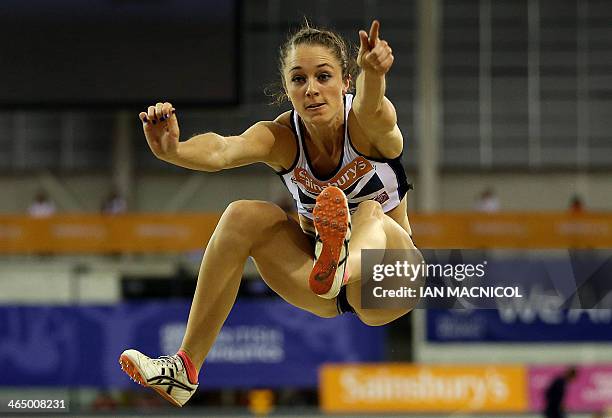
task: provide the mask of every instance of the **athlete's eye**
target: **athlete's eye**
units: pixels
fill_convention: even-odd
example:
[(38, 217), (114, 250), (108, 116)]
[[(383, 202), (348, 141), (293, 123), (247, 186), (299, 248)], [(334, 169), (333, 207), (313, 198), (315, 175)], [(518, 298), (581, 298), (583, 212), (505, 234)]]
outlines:
[(301, 83), (305, 80), (303, 76), (295, 76), (291, 78), (291, 81), (295, 83)]
[(324, 81), (326, 81), (330, 79), (331, 77), (331, 75), (327, 73), (323, 73), (318, 76), (319, 80)]

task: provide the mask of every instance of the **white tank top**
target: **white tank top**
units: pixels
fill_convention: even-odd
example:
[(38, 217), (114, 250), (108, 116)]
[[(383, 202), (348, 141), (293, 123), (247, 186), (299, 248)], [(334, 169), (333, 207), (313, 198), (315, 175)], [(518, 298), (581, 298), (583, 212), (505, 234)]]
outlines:
[(348, 131), (348, 116), (352, 105), (353, 95), (345, 94), (344, 128), (344, 141), (341, 159), (339, 165), (327, 179), (319, 178), (314, 175), (300, 126), (300, 119), (295, 109), (291, 113), (291, 125), (296, 139), (298, 152), (292, 166), (288, 169), (277, 173), (281, 178), (295, 200), (299, 214), (311, 219), (316, 197), (326, 186), (335, 186), (343, 190), (347, 197), (350, 212), (354, 213), (359, 203), (368, 200), (374, 200), (380, 203), (385, 213), (397, 207), (411, 186), (407, 181), (405, 172), (401, 163), (401, 155), (394, 159), (378, 159), (362, 155), (352, 145)]

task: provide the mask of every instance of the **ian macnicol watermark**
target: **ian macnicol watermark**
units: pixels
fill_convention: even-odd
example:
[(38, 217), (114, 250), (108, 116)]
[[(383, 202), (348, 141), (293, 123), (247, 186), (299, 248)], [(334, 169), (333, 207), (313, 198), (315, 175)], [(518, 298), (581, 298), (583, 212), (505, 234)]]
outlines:
[(524, 298), (521, 286), (499, 282), (487, 277), (488, 261), (449, 260), (428, 262), (418, 250), (364, 250), (362, 254), (362, 308), (389, 309), (403, 307), (440, 307), (449, 306), (458, 299), (474, 301), (486, 300)]
[[(486, 260), (479, 264), (427, 264), (423, 262), (416, 264), (404, 260), (389, 264), (374, 264), (372, 278), (375, 282), (382, 282), (385, 278), (396, 277), (403, 277), (414, 283), (417, 278), (442, 277), (460, 282), (474, 277), (481, 278), (485, 277), (485, 269), (488, 263)], [(373, 296), (377, 298), (411, 297), (470, 298), (508, 298), (523, 297), (518, 286), (458, 286), (430, 287), (420, 286), (416, 287), (402, 286), (398, 289), (386, 289), (381, 285), (373, 288)]]

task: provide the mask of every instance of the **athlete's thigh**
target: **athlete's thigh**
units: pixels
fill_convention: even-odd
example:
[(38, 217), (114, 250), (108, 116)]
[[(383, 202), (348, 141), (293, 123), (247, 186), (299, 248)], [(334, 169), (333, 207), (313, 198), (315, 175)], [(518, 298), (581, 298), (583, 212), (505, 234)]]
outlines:
[(251, 255), (260, 274), (269, 287), (291, 304), (323, 317), (332, 317), (338, 315), (335, 300), (323, 299), (312, 292), (308, 284), (308, 278), (312, 270), (314, 257), (314, 248), (310, 239), (302, 230), (298, 223), (276, 205), (270, 204), (258, 213), (263, 217), (267, 217), (268, 223), (271, 217), (273, 227), (265, 229), (265, 235), (258, 242), (251, 251)]
[[(392, 321), (404, 315), (413, 309), (418, 301), (415, 299), (411, 305), (398, 309), (361, 309), (361, 280), (347, 284), (347, 298), (349, 302), (363, 322), (372, 325), (382, 325)], [(408, 262), (418, 264), (422, 262), (422, 257), (420, 253), (416, 248), (408, 232), (404, 229), (388, 215), (383, 215), (383, 226), (386, 237), (386, 249), (391, 250), (409, 250), (401, 255), (408, 257)], [(413, 286), (417, 287), (422, 285), (422, 281), (418, 280), (414, 282), (407, 282), (406, 286)], [(389, 257), (385, 256), (385, 261), (391, 263), (398, 260), (391, 261)]]

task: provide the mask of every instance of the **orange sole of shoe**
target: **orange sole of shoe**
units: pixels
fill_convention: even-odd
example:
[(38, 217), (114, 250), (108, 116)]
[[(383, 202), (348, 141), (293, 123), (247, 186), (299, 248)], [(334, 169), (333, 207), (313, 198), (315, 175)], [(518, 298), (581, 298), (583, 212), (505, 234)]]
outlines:
[(133, 380), (137, 383), (144, 387), (148, 387), (154, 390), (161, 396), (175, 406), (182, 407), (177, 401), (172, 398), (164, 391), (154, 386), (148, 385), (142, 376), (137, 366), (132, 362), (130, 358), (124, 355), (121, 355), (119, 361), (122, 370)]
[(316, 295), (326, 295), (336, 285), (339, 289), (342, 284), (334, 281), (341, 251), (346, 237), (349, 220), (347, 201), (343, 192), (336, 187), (329, 186), (317, 197), (313, 214), (315, 226), (323, 245), (320, 256), (314, 266), (309, 278), (309, 286)]

